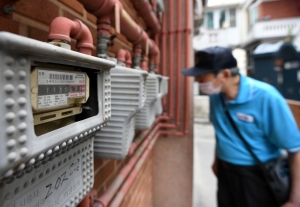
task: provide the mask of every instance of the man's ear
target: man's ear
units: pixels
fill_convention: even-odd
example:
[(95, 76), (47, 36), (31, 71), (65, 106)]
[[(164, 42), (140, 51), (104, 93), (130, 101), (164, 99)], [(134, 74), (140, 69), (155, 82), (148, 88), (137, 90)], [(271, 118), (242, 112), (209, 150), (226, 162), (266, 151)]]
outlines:
[(223, 77), (227, 79), (231, 77), (232, 75), (230, 70), (229, 69), (225, 69), (221, 72), (223, 72)]

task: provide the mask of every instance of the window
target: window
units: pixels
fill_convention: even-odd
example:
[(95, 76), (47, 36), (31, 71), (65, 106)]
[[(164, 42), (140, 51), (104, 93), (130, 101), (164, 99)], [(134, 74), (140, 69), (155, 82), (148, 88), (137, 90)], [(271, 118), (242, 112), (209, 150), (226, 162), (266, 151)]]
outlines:
[(249, 10), (249, 20), (250, 26), (252, 25), (257, 21), (259, 13), (258, 15), (258, 7), (255, 7)]
[(220, 28), (226, 28), (227, 26), (226, 21), (224, 20), (226, 20), (225, 16), (226, 18), (225, 14), (225, 10), (223, 10), (221, 11), (220, 12), (219, 27)]
[(214, 27), (213, 21), (214, 22), (213, 16), (213, 12), (207, 12), (207, 28), (209, 29), (213, 29)]
[(230, 27), (236, 27), (236, 10), (235, 9), (231, 9), (230, 8), (229, 13)]

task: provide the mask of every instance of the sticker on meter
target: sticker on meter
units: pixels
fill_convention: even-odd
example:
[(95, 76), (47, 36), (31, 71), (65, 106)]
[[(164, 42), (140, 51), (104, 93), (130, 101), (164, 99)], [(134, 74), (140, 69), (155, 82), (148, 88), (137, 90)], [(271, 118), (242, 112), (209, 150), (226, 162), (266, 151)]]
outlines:
[(54, 107), (63, 106), (68, 104), (68, 98), (75, 98), (84, 97), (86, 94), (86, 83), (85, 78), (86, 78), (84, 73), (74, 72), (62, 72), (56, 71), (44, 70), (38, 69), (38, 109), (41, 109)]
[(81, 162), (80, 158), (77, 158), (60, 170), (50, 177), (40, 182), (37, 186), (30, 190), (19, 198), (14, 201), (15, 207), (52, 207), (61, 206), (71, 197), (79, 190), (83, 187), (82, 181)]

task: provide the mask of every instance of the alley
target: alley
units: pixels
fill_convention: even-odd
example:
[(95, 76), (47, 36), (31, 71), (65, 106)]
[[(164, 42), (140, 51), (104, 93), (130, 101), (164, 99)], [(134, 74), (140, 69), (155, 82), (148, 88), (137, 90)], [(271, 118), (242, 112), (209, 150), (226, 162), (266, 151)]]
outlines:
[(204, 119), (199, 118), (195, 118), (194, 127), (194, 170), (193, 203), (193, 207), (216, 207), (216, 179), (211, 170), (211, 165), (213, 161), (215, 140), (214, 137), (214, 130), (211, 124), (210, 124)]

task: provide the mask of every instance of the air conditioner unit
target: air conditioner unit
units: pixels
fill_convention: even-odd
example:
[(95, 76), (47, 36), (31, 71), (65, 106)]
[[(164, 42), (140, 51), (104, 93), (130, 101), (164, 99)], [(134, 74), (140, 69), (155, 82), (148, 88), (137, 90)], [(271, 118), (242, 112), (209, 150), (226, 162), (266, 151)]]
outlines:
[(94, 153), (95, 157), (113, 159), (123, 159), (127, 154), (135, 134), (135, 115), (137, 111), (143, 107), (146, 99), (146, 95), (145, 86), (148, 73), (145, 71), (127, 68), (119, 65), (112, 69), (111, 70), (111, 76), (112, 116), (106, 127), (96, 134), (94, 142)]
[(135, 128), (139, 130), (143, 130), (147, 129), (154, 123), (156, 114), (155, 103), (156, 99), (158, 98), (159, 90), (159, 79), (160, 75), (158, 75), (150, 73), (147, 78), (146, 84), (147, 96), (144, 107), (137, 113), (135, 123)]
[(163, 110), (162, 105), (162, 98), (166, 95), (168, 94), (168, 83), (169, 77), (163, 76), (158, 76), (159, 84), (159, 92), (158, 97), (155, 102), (155, 114), (158, 115), (162, 114)]
[(107, 122), (110, 116), (110, 69), (115, 66), (114, 62), (83, 54), (31, 39), (6, 32), (0, 32), (0, 64), (1, 68), (0, 83), (2, 89), (0, 95), (1, 99), (0, 114), (2, 118), (0, 134), (1, 143), (0, 148), (0, 196), (1, 206), (22, 206), (26, 207), (45, 206), (76, 206), (92, 188), (94, 180), (93, 157), (93, 142), (95, 133)]

